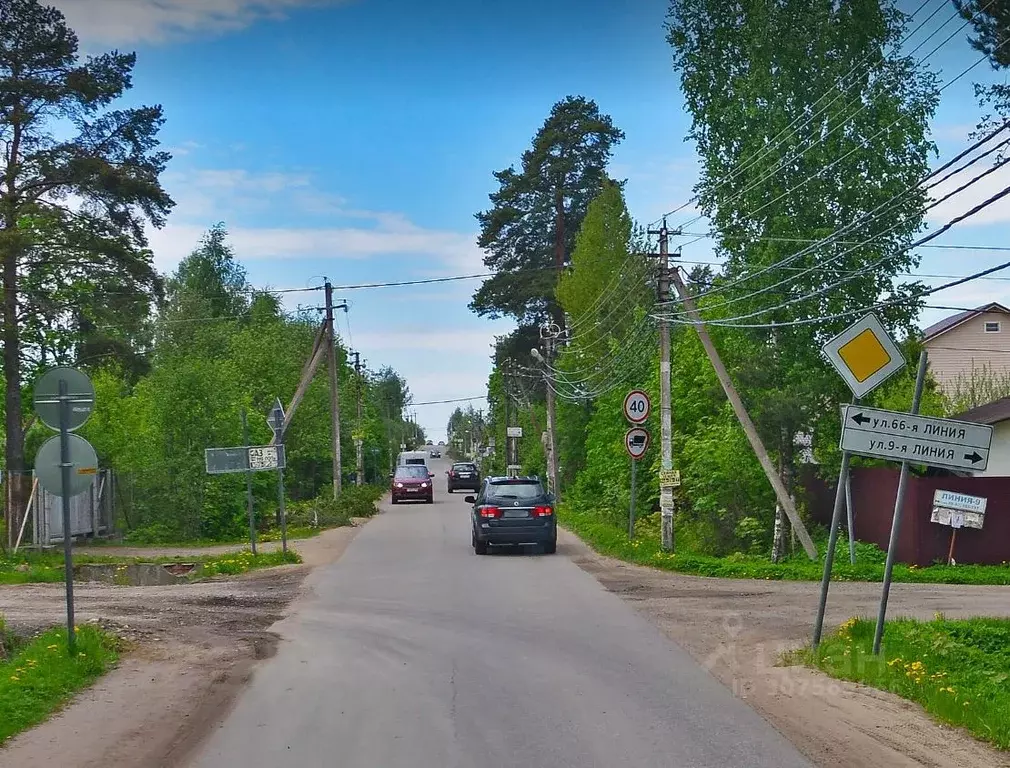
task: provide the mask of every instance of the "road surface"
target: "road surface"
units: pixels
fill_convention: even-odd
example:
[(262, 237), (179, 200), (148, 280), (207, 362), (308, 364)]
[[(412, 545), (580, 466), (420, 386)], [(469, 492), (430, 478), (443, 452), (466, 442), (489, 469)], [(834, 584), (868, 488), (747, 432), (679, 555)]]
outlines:
[(647, 768), (793, 767), (810, 765), (781, 735), (620, 598), (608, 592), (564, 556), (533, 553), (477, 556), (472, 552), (465, 493), (446, 494), (443, 462), (436, 462), (436, 504), (391, 506), (362, 530), (339, 561), (312, 574), (311, 591), (276, 628), (283, 638), (276, 656), (263, 664), (233, 709), (193, 758), (192, 768), (306, 766), (346, 768), (612, 768), (619, 765)]

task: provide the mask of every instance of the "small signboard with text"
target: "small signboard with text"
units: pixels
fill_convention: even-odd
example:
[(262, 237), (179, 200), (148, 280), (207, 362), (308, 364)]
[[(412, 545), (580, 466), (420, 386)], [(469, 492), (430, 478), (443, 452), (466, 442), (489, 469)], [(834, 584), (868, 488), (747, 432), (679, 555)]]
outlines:
[(935, 490), (931, 522), (956, 528), (968, 527), (982, 530), (987, 503), (986, 498), (945, 490)]

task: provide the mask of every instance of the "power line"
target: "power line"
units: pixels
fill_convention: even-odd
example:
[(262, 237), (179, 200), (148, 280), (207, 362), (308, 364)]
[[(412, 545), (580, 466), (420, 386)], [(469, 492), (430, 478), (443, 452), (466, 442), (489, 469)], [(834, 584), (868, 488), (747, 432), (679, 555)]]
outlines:
[(481, 395), (472, 397), (458, 398), (443, 400), (428, 401), (422, 402), (410, 402), (406, 407), (422, 406), (440, 404), (445, 404), (483, 400), (487, 400), (487, 395)]

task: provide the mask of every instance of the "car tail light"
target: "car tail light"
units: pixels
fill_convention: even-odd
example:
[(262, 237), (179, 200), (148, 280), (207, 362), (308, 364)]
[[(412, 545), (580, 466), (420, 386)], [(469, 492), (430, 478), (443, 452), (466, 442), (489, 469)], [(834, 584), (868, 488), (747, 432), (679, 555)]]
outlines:
[(554, 512), (553, 508), (549, 506), (536, 506), (534, 509), (534, 517), (545, 517), (552, 516)]
[(481, 517), (490, 518), (497, 518), (501, 517), (501, 512), (500, 508), (491, 506), (480, 507), (480, 513)]

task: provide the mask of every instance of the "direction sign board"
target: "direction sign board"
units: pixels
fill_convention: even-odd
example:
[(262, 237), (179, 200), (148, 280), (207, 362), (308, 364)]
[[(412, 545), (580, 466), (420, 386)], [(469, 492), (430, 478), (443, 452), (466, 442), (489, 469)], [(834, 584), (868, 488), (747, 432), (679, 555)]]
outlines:
[(58, 367), (47, 370), (36, 383), (33, 398), (34, 409), (39, 418), (45, 425), (54, 430), (60, 430), (60, 403), (59, 399), (60, 381), (65, 381), (67, 395), (71, 398), (70, 405), (68, 431), (74, 431), (87, 422), (93, 410), (95, 402), (95, 390), (88, 376), (77, 369), (65, 367)]
[(523, 431), (522, 427), (511, 427), (507, 427), (507, 437), (512, 438), (523, 438)]
[(623, 404), (623, 408), (624, 414), (628, 421), (634, 424), (639, 425), (646, 422), (651, 411), (651, 403), (650, 399), (646, 393), (640, 390), (632, 390), (626, 397)]
[(905, 366), (905, 361), (898, 346), (886, 331), (878, 318), (871, 313), (822, 346), (822, 353), (843, 378), (857, 398), (863, 397)]
[[(75, 434), (68, 434), (70, 462), (71, 466), (69, 491), (67, 495), (71, 497), (81, 494), (93, 484), (98, 472), (98, 460), (95, 450), (87, 440)], [(61, 437), (57, 435), (48, 439), (37, 451), (35, 465), (35, 473), (40, 485), (52, 495), (60, 497), (64, 495), (62, 476), (60, 441)]]
[(637, 460), (642, 458), (648, 448), (650, 440), (649, 432), (643, 428), (639, 427), (629, 429), (625, 436), (625, 447), (632, 459)]
[(211, 448), (205, 449), (205, 458), (206, 470), (207, 474), (220, 474), (281, 469), (285, 468), (286, 458), (284, 446), (279, 444), (271, 446), (259, 446), (220, 448)]
[(899, 412), (848, 405), (844, 411), (840, 449), (859, 455), (958, 470), (984, 471), (987, 466), (993, 432), (992, 426), (946, 419), (920, 416)]

